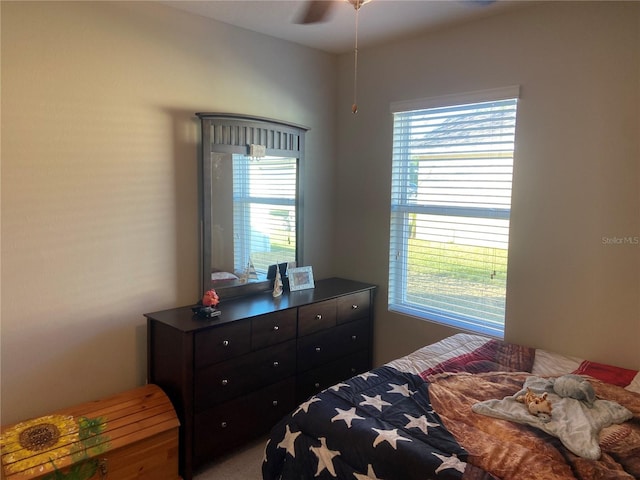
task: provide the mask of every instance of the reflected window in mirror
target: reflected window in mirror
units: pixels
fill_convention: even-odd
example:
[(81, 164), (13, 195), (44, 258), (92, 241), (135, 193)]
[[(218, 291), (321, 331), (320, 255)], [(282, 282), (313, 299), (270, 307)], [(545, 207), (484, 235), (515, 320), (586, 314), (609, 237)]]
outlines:
[(257, 278), (265, 279), (270, 265), (296, 261), (296, 208), (297, 158), (275, 156), (256, 157), (234, 154), (232, 158), (233, 170), (233, 228), (234, 266), (235, 274), (241, 276), (248, 270), (257, 274)]

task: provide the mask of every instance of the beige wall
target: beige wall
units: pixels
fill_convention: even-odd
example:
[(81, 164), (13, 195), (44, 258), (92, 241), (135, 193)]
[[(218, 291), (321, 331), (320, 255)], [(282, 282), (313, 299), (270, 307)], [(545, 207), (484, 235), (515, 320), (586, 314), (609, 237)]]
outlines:
[(311, 127), (307, 141), (307, 170), (305, 206), (306, 261), (314, 266), (319, 277), (329, 275), (334, 135), (336, 57), (147, 2), (2, 2), (2, 297), (1, 350), (2, 424), (135, 387), (146, 380), (146, 330), (144, 313), (198, 301), (197, 123), (194, 111), (236, 112), (281, 119)]
[[(390, 102), (515, 85), (521, 85), (517, 130), (508, 281), (506, 339), (635, 369), (640, 367), (640, 245), (603, 245), (603, 238), (640, 236), (640, 4), (633, 2), (538, 2), (535, 6), (377, 48), (359, 50), (359, 114), (351, 115), (353, 57), (341, 56), (340, 69), (338, 203), (344, 207), (337, 211), (336, 263), (339, 275), (361, 270), (363, 278), (380, 285), (376, 311), (376, 361), (383, 362), (452, 333), (450, 329), (386, 311), (387, 293), (391, 131)], [(367, 183), (359, 181), (365, 170)]]

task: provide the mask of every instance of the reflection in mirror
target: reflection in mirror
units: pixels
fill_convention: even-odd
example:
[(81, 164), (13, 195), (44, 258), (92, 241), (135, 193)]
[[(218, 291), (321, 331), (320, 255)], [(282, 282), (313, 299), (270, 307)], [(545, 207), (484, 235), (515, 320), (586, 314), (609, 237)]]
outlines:
[(306, 128), (273, 120), (227, 114), (198, 113), (202, 123), (202, 146), (200, 163), (202, 212), (202, 292), (214, 287), (223, 298), (266, 290), (271, 287), (266, 275), (273, 264), (301, 263), (301, 241), (302, 235), (300, 218), (302, 201), (300, 182)]
[(254, 157), (238, 154), (229, 155), (213, 154), (213, 172), (211, 186), (212, 203), (220, 208), (211, 208), (211, 224), (212, 280), (230, 278), (244, 281), (265, 280), (270, 265), (296, 261), (296, 207), (297, 159), (293, 157), (278, 157), (274, 156)]

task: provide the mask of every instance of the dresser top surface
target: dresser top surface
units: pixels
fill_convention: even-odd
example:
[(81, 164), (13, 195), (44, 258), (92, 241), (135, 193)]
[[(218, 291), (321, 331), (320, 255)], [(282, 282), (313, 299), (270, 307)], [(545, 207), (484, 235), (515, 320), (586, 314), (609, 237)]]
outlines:
[(375, 285), (341, 278), (331, 278), (315, 281), (315, 288), (292, 292), (286, 291), (280, 297), (274, 298), (269, 292), (231, 299), (221, 302), (218, 308), (221, 312), (220, 316), (210, 319), (197, 316), (192, 311), (193, 305), (144, 314), (148, 319), (158, 321), (183, 331), (188, 332), (216, 326), (239, 320), (272, 313), (279, 311), (302, 306), (358, 292), (377, 289)]

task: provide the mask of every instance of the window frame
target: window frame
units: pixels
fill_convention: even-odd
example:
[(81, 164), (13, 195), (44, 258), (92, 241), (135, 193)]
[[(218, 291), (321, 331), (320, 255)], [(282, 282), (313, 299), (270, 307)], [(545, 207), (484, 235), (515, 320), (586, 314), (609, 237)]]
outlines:
[[(511, 199), (507, 208), (486, 207), (410, 205), (409, 198), (411, 185), (410, 176), (420, 174), (410, 172), (411, 165), (408, 141), (404, 143), (398, 140), (396, 114), (458, 106), (479, 104), (514, 99), (516, 114), (521, 90), (518, 85), (509, 87), (391, 103), (391, 112), (394, 116), (393, 147), (392, 161), (391, 216), (389, 239), (389, 284), (388, 307), (389, 311), (408, 315), (459, 329), (503, 338), (506, 319), (506, 308), (500, 326), (493, 322), (452, 313), (445, 310), (415, 303), (407, 300), (409, 270), (408, 266), (409, 258), (410, 223), (408, 216), (415, 213), (443, 215), (445, 211), (457, 216), (479, 218), (507, 220), (507, 238), (511, 207)], [(403, 159), (399, 176), (403, 177), (403, 183), (396, 185), (398, 157)], [(513, 120), (513, 147), (511, 158), (515, 158), (515, 135), (516, 119)], [(393, 221), (397, 215), (405, 216), (401, 222)], [(511, 175), (510, 188), (513, 184), (513, 175)], [(418, 190), (417, 177), (414, 189)], [(506, 301), (506, 287), (503, 301)]]

